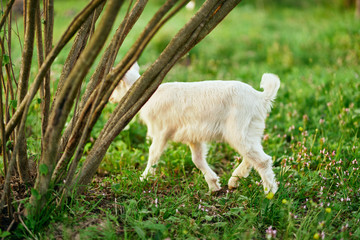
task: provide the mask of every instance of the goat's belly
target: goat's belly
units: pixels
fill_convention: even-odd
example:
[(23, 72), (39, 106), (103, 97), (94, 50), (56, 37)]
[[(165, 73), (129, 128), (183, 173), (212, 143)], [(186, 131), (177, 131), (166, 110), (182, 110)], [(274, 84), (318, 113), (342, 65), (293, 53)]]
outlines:
[(217, 141), (221, 141), (223, 140), (223, 136), (222, 131), (215, 126), (187, 126), (185, 127), (181, 127), (176, 129), (173, 133), (170, 138), (170, 140), (177, 142), (187, 143), (204, 142)]

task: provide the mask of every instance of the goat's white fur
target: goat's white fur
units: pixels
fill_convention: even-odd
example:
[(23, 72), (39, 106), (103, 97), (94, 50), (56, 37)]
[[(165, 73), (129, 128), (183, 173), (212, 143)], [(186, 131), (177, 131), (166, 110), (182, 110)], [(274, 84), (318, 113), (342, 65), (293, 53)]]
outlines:
[[(157, 163), (169, 140), (184, 143), (190, 146), (193, 162), (202, 172), (211, 192), (220, 190), (219, 178), (206, 162), (207, 149), (206, 142), (215, 141), (228, 142), (243, 158), (242, 163), (235, 169), (228, 183), (230, 189), (238, 186), (238, 178), (247, 177), (253, 166), (257, 170), (263, 181), (265, 193), (277, 191), (277, 185), (272, 168), (272, 158), (264, 153), (261, 143), (266, 118), (271, 109), (272, 103), (280, 86), (280, 80), (276, 75), (269, 73), (264, 73), (260, 85), (265, 90), (261, 92), (254, 89), (249, 85), (238, 81), (225, 81), (181, 82), (164, 83), (160, 85), (154, 94), (140, 110), (140, 116), (148, 128), (148, 136), (153, 139), (149, 151), (149, 157), (146, 169), (143, 173), (141, 179), (145, 179), (150, 174), (154, 174)], [(140, 76), (138, 63), (135, 63), (111, 95), (110, 102), (119, 102), (125, 93)]]

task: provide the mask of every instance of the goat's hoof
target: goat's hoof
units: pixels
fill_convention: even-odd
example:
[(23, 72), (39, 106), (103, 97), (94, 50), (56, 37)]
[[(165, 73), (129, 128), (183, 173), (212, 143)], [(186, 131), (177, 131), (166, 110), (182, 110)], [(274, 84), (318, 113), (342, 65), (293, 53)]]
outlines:
[(238, 177), (232, 177), (229, 179), (228, 186), (228, 187), (230, 190), (233, 189), (237, 188), (239, 186)]
[(210, 185), (212, 186), (209, 186), (211, 192), (216, 192), (221, 190), (221, 186), (219, 180), (219, 178), (216, 178), (213, 182), (215, 183)]
[(221, 190), (221, 187), (219, 186), (216, 186), (212, 187), (208, 190), (211, 192), (217, 192)]
[(277, 192), (278, 188), (277, 184), (274, 184), (274, 185), (270, 187), (268, 186), (264, 186), (264, 191), (265, 195), (267, 195), (271, 193), (273, 195)]

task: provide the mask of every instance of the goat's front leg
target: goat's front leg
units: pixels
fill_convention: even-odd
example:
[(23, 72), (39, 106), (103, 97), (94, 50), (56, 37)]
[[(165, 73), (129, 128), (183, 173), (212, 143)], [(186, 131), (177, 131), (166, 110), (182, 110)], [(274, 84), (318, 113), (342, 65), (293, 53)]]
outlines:
[(160, 138), (154, 138), (151, 145), (149, 149), (149, 156), (147, 166), (140, 178), (141, 181), (145, 180), (150, 175), (154, 175), (156, 170), (156, 166), (158, 163), (160, 157), (165, 148), (166, 144), (166, 141)]
[(192, 159), (197, 168), (201, 170), (201, 171), (204, 175), (206, 181), (209, 187), (209, 190), (213, 192), (214, 191), (219, 191), (221, 188), (219, 183), (219, 179), (215, 172), (211, 169), (206, 161), (207, 148), (205, 144), (206, 143), (192, 143), (190, 144), (189, 144), (192, 154)]

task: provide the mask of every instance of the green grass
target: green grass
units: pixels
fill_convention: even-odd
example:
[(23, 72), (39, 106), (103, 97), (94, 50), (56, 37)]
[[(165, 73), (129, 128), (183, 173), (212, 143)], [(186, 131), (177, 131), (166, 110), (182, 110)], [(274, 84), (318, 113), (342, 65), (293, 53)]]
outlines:
[[(192, 163), (190, 150), (184, 145), (172, 142), (161, 158), (156, 176), (146, 182), (140, 182), (139, 178), (146, 165), (150, 142), (146, 138), (146, 128), (136, 117), (114, 141), (102, 163), (100, 171), (103, 177), (95, 181), (86, 195), (74, 200), (49, 216), (51, 225), (37, 234), (42, 238), (61, 236), (68, 240), (77, 235), (82, 238), (131, 239), (199, 239), (311, 239), (324, 236), (328, 239), (339, 239), (360, 238), (359, 221), (360, 217), (359, 140), (360, 110), (360, 22), (354, 19), (352, 10), (315, 6), (300, 8), (275, 6), (264, 8), (242, 3), (202, 42), (189, 53), (191, 66), (177, 64), (164, 81), (199, 81), (209, 79), (234, 79), (246, 82), (258, 89), (262, 72), (272, 72), (278, 74), (282, 84), (272, 111), (268, 119), (263, 143), (264, 151), (273, 156), (275, 176), (279, 182), (279, 190), (272, 199), (267, 199), (263, 192), (259, 175), (253, 170), (248, 178), (242, 180), (238, 189), (217, 195), (208, 193), (207, 185), (201, 173)], [(232, 171), (242, 159), (227, 144), (210, 144), (208, 162), (220, 176), (222, 186), (226, 186)], [(140, 59), (139, 64), (146, 67), (157, 57), (170, 38), (191, 14), (184, 12), (174, 18), (151, 43)], [(92, 133), (92, 138), (96, 138), (115, 106), (108, 106)], [(38, 154), (39, 137), (34, 130), (33, 142), (29, 141), (29, 154)], [(66, 58), (66, 53), (58, 58), (53, 71), (54, 81), (60, 73), (62, 61)], [(136, 36), (153, 11), (145, 9), (145, 17), (130, 36)], [(36, 102), (32, 107), (33, 117), (29, 122), (37, 120)], [(20, 224), (15, 236), (23, 236), (26, 232)], [(126, 42), (119, 57), (126, 52), (131, 42)], [(92, 143), (88, 142), (86, 152), (91, 148)], [(95, 197), (92, 191), (103, 193)]]

